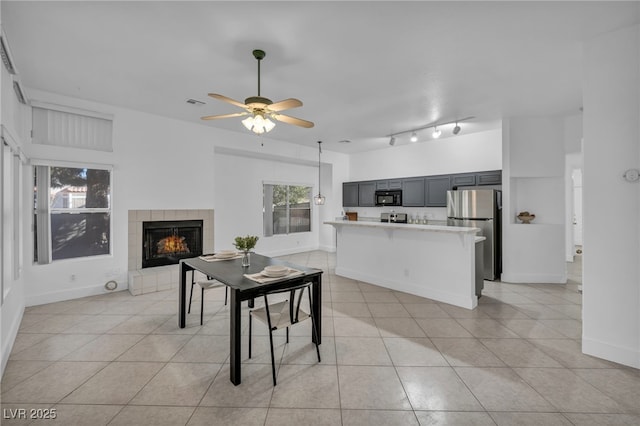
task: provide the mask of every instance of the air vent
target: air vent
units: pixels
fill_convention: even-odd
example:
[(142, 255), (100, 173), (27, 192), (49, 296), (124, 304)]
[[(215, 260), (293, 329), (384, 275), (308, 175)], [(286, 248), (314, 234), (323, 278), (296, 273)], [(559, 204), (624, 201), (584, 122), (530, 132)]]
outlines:
[(26, 105), (27, 104), (26, 99), (26, 98), (20, 84), (17, 80), (13, 80), (13, 87), (19, 102)]
[(204, 102), (194, 99), (191, 98), (186, 100), (187, 103), (192, 105), (201, 106), (205, 104)]
[(351, 143), (351, 141), (349, 140), (344, 139), (344, 140), (337, 141), (340, 143), (345, 144)]
[(4, 64), (6, 68), (10, 74), (16, 74), (15, 68), (9, 52), (4, 31), (0, 36), (0, 55)]

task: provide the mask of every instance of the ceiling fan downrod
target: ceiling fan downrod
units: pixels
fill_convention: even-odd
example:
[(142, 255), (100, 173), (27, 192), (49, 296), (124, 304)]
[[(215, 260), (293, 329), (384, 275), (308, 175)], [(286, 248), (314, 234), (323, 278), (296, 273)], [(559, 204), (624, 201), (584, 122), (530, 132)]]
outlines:
[(260, 97), (261, 88), (260, 79), (260, 63), (262, 59), (266, 56), (266, 54), (263, 50), (257, 49), (253, 51), (253, 55), (256, 59), (258, 62), (258, 91), (257, 96)]

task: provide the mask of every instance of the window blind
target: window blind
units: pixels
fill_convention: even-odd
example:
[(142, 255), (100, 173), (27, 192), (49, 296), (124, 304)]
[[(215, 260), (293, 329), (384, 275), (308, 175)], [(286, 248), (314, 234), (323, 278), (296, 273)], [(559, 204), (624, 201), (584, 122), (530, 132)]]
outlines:
[(69, 147), (109, 152), (113, 152), (112, 135), (112, 120), (88, 115), (77, 114), (72, 112), (40, 107), (33, 107), (33, 143), (52, 146)]

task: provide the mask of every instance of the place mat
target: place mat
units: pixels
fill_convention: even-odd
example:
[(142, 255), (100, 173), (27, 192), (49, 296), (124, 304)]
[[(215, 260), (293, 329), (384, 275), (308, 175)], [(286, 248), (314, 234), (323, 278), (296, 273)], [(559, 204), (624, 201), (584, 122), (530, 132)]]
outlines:
[(221, 261), (231, 260), (235, 259), (242, 258), (243, 254), (242, 252), (231, 257), (221, 258), (216, 258), (214, 254), (210, 255), (205, 255), (199, 256), (200, 259), (208, 262)]
[(289, 274), (279, 277), (267, 277), (263, 275), (259, 272), (260, 273), (248, 274), (244, 274), (244, 277), (256, 282), (263, 284), (269, 283), (285, 279), (293, 278), (294, 277), (304, 275), (304, 272), (295, 269), (289, 268)]

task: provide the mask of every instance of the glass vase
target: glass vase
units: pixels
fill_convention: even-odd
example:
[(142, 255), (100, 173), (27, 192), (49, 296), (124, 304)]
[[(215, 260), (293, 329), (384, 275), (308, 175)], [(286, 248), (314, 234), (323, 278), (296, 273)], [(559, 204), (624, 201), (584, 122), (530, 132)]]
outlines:
[(242, 263), (242, 267), (246, 267), (250, 266), (250, 253), (249, 251), (245, 251), (243, 252)]

